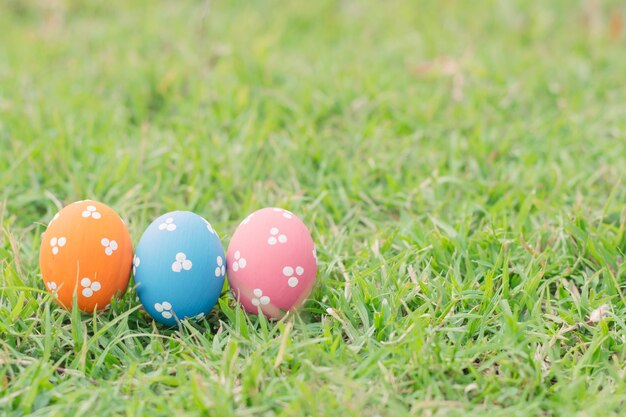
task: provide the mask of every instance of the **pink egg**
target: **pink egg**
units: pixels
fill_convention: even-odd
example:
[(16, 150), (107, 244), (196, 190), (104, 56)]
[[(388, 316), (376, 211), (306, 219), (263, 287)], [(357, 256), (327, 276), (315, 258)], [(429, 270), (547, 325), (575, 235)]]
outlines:
[(277, 208), (264, 208), (253, 213), (243, 220), (236, 230), (230, 242), (226, 256), (228, 280), (231, 289), (246, 311), (256, 314), (260, 309), (267, 317), (280, 318), (286, 311), (298, 308), (309, 295), (315, 282), (317, 267), (315, 247), (309, 231), (300, 219), (291, 212)]

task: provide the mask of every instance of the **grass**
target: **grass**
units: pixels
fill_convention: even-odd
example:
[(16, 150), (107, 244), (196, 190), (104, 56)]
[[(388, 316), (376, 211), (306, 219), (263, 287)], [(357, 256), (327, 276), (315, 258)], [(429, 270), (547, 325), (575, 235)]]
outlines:
[[(2, 415), (257, 416), (619, 416), (626, 405), (626, 285), (626, 100), (625, 7), (621, 1), (403, 1), (123, 2), (0, 0), (0, 408)], [(226, 245), (240, 219), (262, 206), (281, 206), (297, 213), (310, 227), (319, 251), (318, 284), (303, 310), (276, 323), (244, 314), (227, 293), (205, 321), (170, 330), (157, 325), (143, 312), (133, 290), (104, 314), (92, 316), (58, 309), (46, 293), (37, 268), (40, 236), (51, 216), (64, 204), (90, 197), (109, 204), (127, 220), (135, 244), (153, 217), (173, 209), (190, 209), (212, 221)]]

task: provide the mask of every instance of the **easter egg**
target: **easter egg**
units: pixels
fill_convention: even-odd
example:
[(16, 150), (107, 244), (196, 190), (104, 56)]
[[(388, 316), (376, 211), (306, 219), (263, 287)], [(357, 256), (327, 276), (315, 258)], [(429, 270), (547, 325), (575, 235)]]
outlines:
[(168, 326), (175, 325), (177, 321), (187, 318), (202, 318), (211, 311), (219, 297), (224, 283), (226, 262), (224, 252), (219, 237), (209, 222), (197, 214), (185, 211), (174, 211), (161, 216), (151, 223), (143, 234), (137, 247), (133, 263), (134, 276), (137, 293), (145, 309), (155, 320)]
[(237, 228), (228, 247), (227, 256), (228, 281), (231, 289), (246, 311), (256, 314), (260, 311), (268, 317), (279, 318), (287, 311), (298, 308), (309, 295), (315, 282), (317, 267), (315, 247), (309, 231), (302, 221), (291, 212), (278, 208), (264, 208), (249, 215)]
[(71, 308), (75, 293), (79, 310), (86, 312), (104, 309), (109, 305), (112, 297), (123, 295), (128, 285), (133, 254), (131, 238), (125, 224), (115, 211), (106, 205), (96, 201), (86, 200), (68, 205), (55, 215), (42, 236), (40, 251), (40, 268), (45, 287), (53, 294), (57, 303), (66, 308)]

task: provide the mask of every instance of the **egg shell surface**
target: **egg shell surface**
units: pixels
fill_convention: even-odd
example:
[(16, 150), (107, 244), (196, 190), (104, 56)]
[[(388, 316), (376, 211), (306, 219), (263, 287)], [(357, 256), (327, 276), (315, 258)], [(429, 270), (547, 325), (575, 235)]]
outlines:
[(122, 295), (128, 287), (133, 253), (131, 240), (127, 227), (115, 211), (106, 205), (91, 199), (70, 204), (56, 214), (43, 234), (40, 250), (40, 267), (43, 280), (47, 290), (53, 294), (57, 303), (66, 308), (71, 308), (74, 294), (76, 292), (78, 308), (84, 312), (104, 309), (109, 305), (112, 297)]
[(228, 282), (234, 295), (240, 302), (247, 312), (256, 314), (261, 310), (267, 317), (280, 318), (286, 311), (298, 308), (310, 294), (316, 279), (317, 265), (314, 243), (308, 229), (300, 219), (289, 211), (278, 208), (265, 208), (254, 212), (241, 222), (233, 235), (228, 248), (227, 257)]
[(208, 314), (217, 302), (223, 287), (226, 269), (225, 255), (219, 237), (209, 222), (200, 216), (189, 211), (174, 211), (161, 216), (151, 223), (143, 234), (137, 247), (133, 263), (134, 276), (137, 293), (146, 311), (157, 321), (169, 326), (175, 325), (177, 321), (187, 318), (201, 318)]

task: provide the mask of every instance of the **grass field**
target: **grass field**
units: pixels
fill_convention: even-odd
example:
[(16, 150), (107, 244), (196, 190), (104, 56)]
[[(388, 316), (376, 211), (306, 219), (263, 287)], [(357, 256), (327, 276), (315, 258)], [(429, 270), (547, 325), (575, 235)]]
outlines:
[[(617, 416), (626, 414), (626, 28), (626, 5), (621, 1), (260, 1), (124, 1), (0, 0), (0, 415), (175, 416)], [(191, 210), (211, 220), (226, 247), (235, 227), (251, 210), (278, 205), (296, 213), (310, 226), (319, 251), (318, 284), (302, 312), (276, 322), (245, 315), (228, 293), (205, 321), (169, 330), (153, 323), (131, 290), (105, 314), (90, 316), (58, 309), (46, 292), (37, 266), (40, 236), (53, 214), (64, 205), (88, 197), (111, 205), (127, 220), (134, 243), (154, 217), (173, 209)]]

